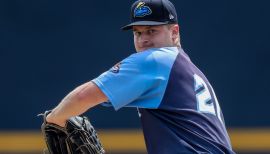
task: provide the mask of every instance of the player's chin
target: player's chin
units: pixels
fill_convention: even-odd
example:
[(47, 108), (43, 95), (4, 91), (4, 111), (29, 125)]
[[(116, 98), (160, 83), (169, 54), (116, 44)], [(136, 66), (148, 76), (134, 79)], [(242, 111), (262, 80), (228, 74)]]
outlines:
[(138, 48), (136, 48), (136, 52), (142, 52), (143, 50), (144, 49)]
[(136, 52), (141, 52), (145, 50), (138, 50), (137, 48)]
[(142, 52), (149, 49), (154, 48), (152, 46), (150, 47), (137, 48), (137, 52)]

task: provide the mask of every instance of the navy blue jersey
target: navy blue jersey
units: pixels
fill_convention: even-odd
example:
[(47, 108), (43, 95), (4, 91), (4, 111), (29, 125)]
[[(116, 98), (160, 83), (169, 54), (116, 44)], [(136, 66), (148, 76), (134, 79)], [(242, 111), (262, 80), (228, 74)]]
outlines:
[(213, 89), (209, 82), (203, 74), (190, 60), (186, 53), (181, 49), (174, 47), (168, 47), (164, 48), (155, 48), (133, 54), (116, 65), (111, 69), (101, 75), (93, 81), (103, 92), (109, 99), (109, 103), (117, 110), (123, 107), (138, 107), (143, 129), (147, 150), (149, 154), (167, 154), (190, 153), (211, 153), (215, 154), (224, 153), (233, 153), (229, 138), (225, 126), (223, 116)]

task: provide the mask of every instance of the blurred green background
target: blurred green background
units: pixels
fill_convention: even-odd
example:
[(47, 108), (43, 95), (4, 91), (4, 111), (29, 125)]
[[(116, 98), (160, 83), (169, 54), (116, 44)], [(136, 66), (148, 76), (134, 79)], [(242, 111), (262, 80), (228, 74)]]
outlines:
[[(56, 1), (48, 0), (0, 0), (0, 94), (1, 100), (0, 153), (41, 153), (44, 144), (39, 129), (42, 121), (36, 114), (52, 108), (70, 91), (77, 86), (94, 78), (121, 60), (134, 52), (132, 32), (121, 32), (120, 27), (128, 23), (130, 6), (135, 1), (99, 1), (83, 0), (79, 1), (63, 0)], [(183, 48), (190, 56), (192, 60), (207, 76), (215, 90), (221, 106), (234, 148), (237, 153), (270, 153), (270, 103), (269, 99), (270, 87), (269, 81), (270, 77), (269, 61), (270, 53), (270, 1), (266, 0), (255, 1), (251, 0), (222, 0), (218, 1), (172, 0), (178, 12), (181, 34), (181, 43)], [(135, 109), (126, 108), (115, 112), (113, 109), (99, 106), (86, 113), (98, 130), (108, 153), (145, 153), (144, 143), (140, 128), (140, 122)]]

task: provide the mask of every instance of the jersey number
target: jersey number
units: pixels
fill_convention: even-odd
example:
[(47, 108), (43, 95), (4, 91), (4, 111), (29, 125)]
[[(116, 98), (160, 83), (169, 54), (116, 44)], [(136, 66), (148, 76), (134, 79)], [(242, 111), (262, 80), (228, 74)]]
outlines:
[[(194, 88), (196, 93), (197, 104), (197, 108), (199, 112), (205, 113), (209, 113), (214, 115), (218, 117), (219, 118), (222, 123), (223, 121), (221, 117), (220, 108), (220, 107), (217, 99), (213, 89), (209, 83), (209, 85), (210, 89), (208, 87), (204, 80), (199, 76), (196, 74), (194, 74), (194, 80), (195, 84)], [(210, 90), (211, 90), (212, 94), (213, 92), (213, 99), (210, 93)], [(216, 111), (215, 108), (214, 103), (215, 101), (216, 103)], [(214, 101), (212, 100), (214, 99)]]

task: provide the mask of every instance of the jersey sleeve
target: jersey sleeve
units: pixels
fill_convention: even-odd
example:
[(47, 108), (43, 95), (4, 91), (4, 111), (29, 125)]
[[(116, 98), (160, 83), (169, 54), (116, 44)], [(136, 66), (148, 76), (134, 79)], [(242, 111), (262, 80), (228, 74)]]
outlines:
[(142, 96), (147, 91), (153, 87), (154, 81), (156, 74), (156, 64), (154, 59), (150, 55), (146, 54), (141, 54), (137, 53), (130, 56), (119, 63), (109, 70), (105, 72), (98, 77), (92, 81), (97, 85), (108, 98), (110, 102), (116, 110), (124, 106), (127, 106), (134, 101)]
[(178, 52), (177, 48), (173, 50), (169, 48), (162, 48), (160, 49), (153, 49), (151, 50), (133, 54), (119, 63), (109, 70), (105, 72), (95, 79), (91, 81), (93, 81), (109, 99), (109, 103), (117, 110), (123, 107), (128, 107), (149, 108), (154, 109), (158, 108), (163, 98), (167, 85), (169, 78), (170, 72), (175, 59)]

